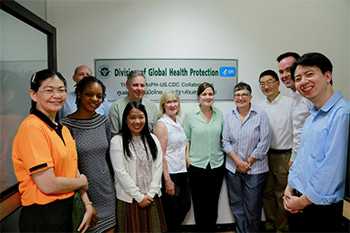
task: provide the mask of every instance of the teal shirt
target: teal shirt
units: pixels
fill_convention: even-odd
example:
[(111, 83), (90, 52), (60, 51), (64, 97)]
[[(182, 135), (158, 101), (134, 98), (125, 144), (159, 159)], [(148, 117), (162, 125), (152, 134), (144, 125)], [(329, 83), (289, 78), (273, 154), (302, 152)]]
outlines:
[(204, 116), (200, 109), (192, 113), (187, 115), (184, 121), (184, 128), (186, 136), (190, 143), (190, 147), (189, 156), (193, 166), (201, 168), (206, 168), (209, 162), (211, 168), (215, 168), (219, 167), (223, 165), (224, 159), (224, 155), (222, 145), (223, 116), (222, 112), (218, 109), (214, 107), (212, 117), (209, 123), (206, 121)]

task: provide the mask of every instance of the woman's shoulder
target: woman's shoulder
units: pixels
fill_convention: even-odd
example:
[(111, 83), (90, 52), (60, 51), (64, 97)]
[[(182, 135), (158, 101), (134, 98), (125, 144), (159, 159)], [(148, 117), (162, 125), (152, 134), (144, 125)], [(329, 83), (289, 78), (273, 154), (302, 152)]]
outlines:
[(115, 135), (111, 138), (111, 143), (115, 143), (122, 142), (122, 136), (119, 134)]
[(166, 116), (167, 115), (163, 114), (158, 118), (157, 122), (162, 122), (166, 121)]
[(158, 148), (160, 148), (160, 144), (159, 140), (155, 134), (151, 133), (151, 135), (156, 144)]
[(70, 115), (63, 118), (61, 121), (62, 124), (65, 125), (70, 128), (90, 129), (96, 128), (106, 124), (108, 125), (109, 123), (109, 119), (105, 116), (98, 113), (95, 113), (91, 118), (87, 119), (82, 119), (74, 118), (74, 116)]
[[(17, 130), (16, 137), (23, 137), (29, 139), (37, 139), (36, 137), (39, 135), (48, 135), (51, 130), (51, 128), (42, 120), (38, 117), (33, 114), (30, 114), (22, 120)], [(34, 138), (33, 135), (37, 135)]]
[(223, 112), (217, 107), (213, 106), (212, 110), (213, 108), (213, 112), (217, 113), (218, 114), (223, 115)]
[(260, 105), (252, 104), (251, 110), (255, 112), (259, 115), (264, 117), (266, 116), (267, 118), (267, 115), (265, 111)]
[(217, 107), (213, 107), (213, 113), (217, 116), (213, 119), (220, 119), (218, 120), (223, 121), (224, 117), (224, 115), (222, 111), (218, 108)]
[(188, 122), (192, 120), (200, 113), (198, 109), (193, 109), (183, 114), (184, 118), (183, 116), (183, 122)]
[(19, 129), (24, 130), (28, 130), (43, 129), (43, 125), (44, 127), (46, 125), (41, 119), (36, 116), (32, 114), (29, 115), (23, 119), (19, 126)]
[(64, 125), (68, 125), (71, 121), (71, 118), (68, 116), (66, 116), (60, 120), (60, 123)]
[(156, 141), (158, 141), (158, 139), (156, 135), (152, 133), (151, 134), (152, 138)]

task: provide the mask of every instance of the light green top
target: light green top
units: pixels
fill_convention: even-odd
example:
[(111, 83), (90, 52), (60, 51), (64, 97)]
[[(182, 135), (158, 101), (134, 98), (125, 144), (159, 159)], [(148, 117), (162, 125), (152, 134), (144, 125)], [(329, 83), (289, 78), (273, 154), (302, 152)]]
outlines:
[(190, 147), (189, 156), (192, 166), (202, 168), (206, 168), (209, 162), (211, 168), (215, 168), (219, 167), (223, 165), (224, 159), (222, 144), (223, 116), (222, 112), (218, 109), (214, 107), (212, 116), (210, 121), (208, 123), (200, 109), (192, 113), (187, 115), (184, 121), (184, 128), (186, 136), (190, 143)]
[[(111, 131), (112, 135), (114, 135), (118, 134), (122, 127), (122, 118), (124, 110), (129, 101), (128, 97), (124, 97), (112, 103), (112, 104), (109, 111), (109, 119), (111, 123)], [(149, 127), (151, 131), (152, 131), (155, 124), (158, 118), (158, 109), (156, 105), (152, 102), (146, 98), (142, 98), (142, 103), (145, 107), (148, 117)]]

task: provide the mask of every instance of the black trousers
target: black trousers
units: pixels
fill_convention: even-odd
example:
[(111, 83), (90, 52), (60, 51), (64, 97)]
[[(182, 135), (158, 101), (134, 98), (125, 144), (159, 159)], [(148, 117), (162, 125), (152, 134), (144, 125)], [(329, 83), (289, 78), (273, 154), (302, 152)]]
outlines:
[(163, 181), (162, 190), (162, 194), (161, 198), (165, 215), (167, 226), (169, 232), (175, 232), (179, 230), (179, 228), (191, 206), (191, 200), (188, 179), (188, 173), (179, 173), (175, 174), (170, 174), (170, 176), (175, 185), (175, 195), (170, 197), (165, 191), (164, 179)]
[(342, 207), (343, 203), (341, 200), (340, 202), (328, 205), (318, 205), (312, 204), (306, 207), (301, 213), (293, 214), (289, 214), (288, 218), (289, 224), (289, 228), (290, 232), (347, 232), (346, 221), (342, 215)]
[(55, 201), (51, 203), (43, 205), (34, 204), (29, 206), (23, 206), (20, 213), (19, 224), (20, 232), (72, 232), (72, 204), (73, 198), (69, 198), (67, 199)]
[(196, 225), (197, 230), (201, 232), (215, 232), (218, 213), (218, 202), (224, 175), (224, 166), (212, 169), (211, 169), (209, 165), (206, 169), (190, 166), (188, 170), (189, 174), (190, 187), (191, 189), (193, 206), (194, 214)]

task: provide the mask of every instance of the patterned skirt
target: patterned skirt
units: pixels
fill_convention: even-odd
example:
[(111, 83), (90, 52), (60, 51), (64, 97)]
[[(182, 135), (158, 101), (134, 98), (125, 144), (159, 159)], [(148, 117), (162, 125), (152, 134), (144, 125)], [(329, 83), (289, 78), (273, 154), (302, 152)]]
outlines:
[(117, 210), (118, 232), (135, 232), (133, 233), (140, 232), (166, 232), (167, 229), (163, 210), (161, 202), (159, 197), (155, 196), (152, 204), (144, 208), (139, 207), (137, 202), (133, 200), (133, 203), (127, 203), (121, 200), (117, 200)]

